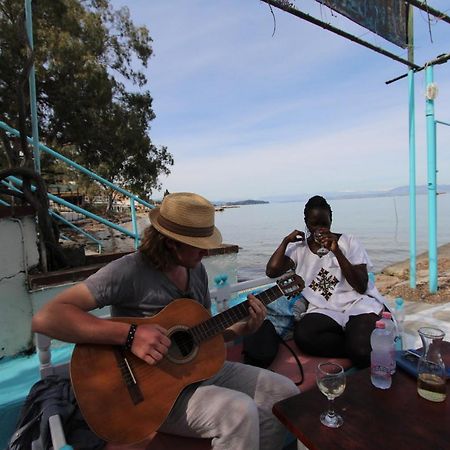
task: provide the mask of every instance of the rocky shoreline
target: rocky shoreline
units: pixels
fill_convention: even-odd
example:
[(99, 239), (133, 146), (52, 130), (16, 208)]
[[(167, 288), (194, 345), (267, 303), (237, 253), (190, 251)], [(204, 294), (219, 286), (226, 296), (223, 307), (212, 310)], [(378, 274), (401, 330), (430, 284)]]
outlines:
[(409, 259), (401, 262), (395, 263), (386, 267), (379, 273), (375, 275), (376, 285), (379, 291), (386, 297), (390, 299), (401, 297), (408, 301), (421, 302), (433, 304), (450, 302), (450, 243), (438, 247), (438, 292), (434, 294), (429, 293), (428, 251), (417, 256), (416, 263), (416, 288), (412, 290), (409, 286)]

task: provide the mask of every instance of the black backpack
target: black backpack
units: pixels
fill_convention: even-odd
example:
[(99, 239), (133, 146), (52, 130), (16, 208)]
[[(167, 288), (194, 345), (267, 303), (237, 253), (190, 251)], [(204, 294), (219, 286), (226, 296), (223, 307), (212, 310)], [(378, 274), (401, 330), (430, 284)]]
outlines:
[(16, 429), (11, 438), (7, 450), (48, 450), (51, 446), (51, 436), (48, 424), (49, 417), (59, 414), (67, 440), (76, 450), (98, 450), (104, 448), (105, 442), (96, 436), (89, 428), (82, 416), (75, 399), (69, 379), (53, 375), (44, 378), (33, 385), (22, 408)]

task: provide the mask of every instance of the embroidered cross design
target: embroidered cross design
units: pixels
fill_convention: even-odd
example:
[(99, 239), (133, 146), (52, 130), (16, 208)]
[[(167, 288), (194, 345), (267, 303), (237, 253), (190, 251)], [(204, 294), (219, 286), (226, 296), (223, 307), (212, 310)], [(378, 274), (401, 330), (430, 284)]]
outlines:
[(312, 290), (317, 291), (327, 300), (330, 298), (336, 285), (339, 281), (335, 276), (330, 274), (328, 271), (323, 268), (321, 268), (316, 277), (309, 286)]

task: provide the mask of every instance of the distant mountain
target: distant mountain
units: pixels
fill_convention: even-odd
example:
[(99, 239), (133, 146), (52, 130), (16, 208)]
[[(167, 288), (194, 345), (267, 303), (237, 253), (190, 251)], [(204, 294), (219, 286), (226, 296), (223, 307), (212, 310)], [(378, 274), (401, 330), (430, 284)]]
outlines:
[[(389, 190), (381, 191), (363, 191), (341, 192), (320, 192), (317, 194), (321, 195), (330, 200), (335, 199), (346, 199), (380, 197), (387, 197), (404, 196), (409, 195), (409, 186), (401, 186)], [(265, 199), (274, 202), (286, 202), (307, 201), (313, 194), (299, 194), (295, 195), (285, 195), (265, 197)], [(428, 187), (424, 185), (416, 186), (416, 195), (424, 195), (428, 193)], [(446, 193), (450, 192), (450, 185), (446, 184), (438, 185), (437, 190), (438, 193)]]
[[(409, 195), (409, 186), (403, 186), (395, 188), (388, 192), (392, 193), (392, 195)], [(427, 194), (428, 192), (428, 187), (423, 185), (416, 187), (416, 193), (419, 195)], [(438, 185), (437, 188), (437, 192), (440, 193), (444, 193), (450, 192), (450, 185)]]

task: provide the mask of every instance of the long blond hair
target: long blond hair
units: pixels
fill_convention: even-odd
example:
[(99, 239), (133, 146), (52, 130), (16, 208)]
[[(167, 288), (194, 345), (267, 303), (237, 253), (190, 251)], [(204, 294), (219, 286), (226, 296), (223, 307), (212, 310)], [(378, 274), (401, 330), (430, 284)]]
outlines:
[(151, 225), (144, 230), (142, 241), (139, 249), (142, 253), (149, 261), (155, 269), (163, 271), (177, 264), (177, 259), (173, 253), (167, 245), (168, 238), (158, 231)]

